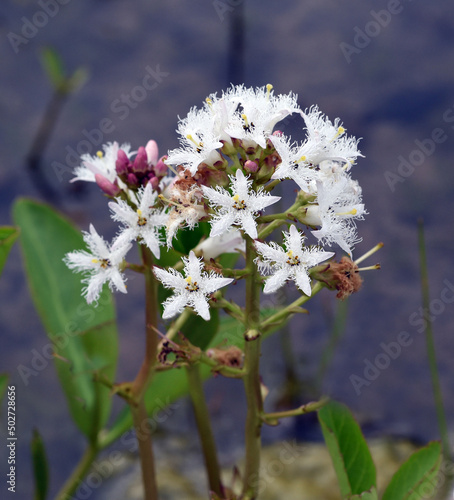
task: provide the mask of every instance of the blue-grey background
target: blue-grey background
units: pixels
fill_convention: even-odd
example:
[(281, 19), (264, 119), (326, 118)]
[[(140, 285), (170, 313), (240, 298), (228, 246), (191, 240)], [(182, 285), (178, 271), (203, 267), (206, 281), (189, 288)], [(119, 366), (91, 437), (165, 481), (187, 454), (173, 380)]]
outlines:
[[(69, 169), (54, 169), (52, 165), (65, 165), (68, 148), (76, 148), (103, 119), (111, 120), (111, 132), (103, 135), (103, 141), (128, 141), (135, 148), (155, 138), (162, 154), (176, 146), (177, 115), (184, 116), (192, 105), (200, 105), (208, 94), (224, 89), (232, 82), (258, 87), (272, 82), (277, 93), (297, 92), (302, 109), (315, 103), (332, 119), (340, 117), (349, 133), (362, 138), (360, 146), (364, 155), (352, 173), (360, 181), (369, 215), (357, 226), (363, 240), (353, 253), (357, 257), (382, 240), (386, 247), (364, 264), (382, 263), (382, 271), (364, 273), (364, 289), (350, 300), (347, 328), (323, 384), (324, 391), (350, 405), (369, 432), (402, 435), (424, 441), (438, 437), (424, 338), (418, 329), (421, 302), (416, 223), (418, 216), (425, 220), (435, 338), (448, 423), (452, 431), (454, 403), (452, 328), (454, 306), (441, 291), (449, 284), (454, 289), (453, 251), (454, 175), (454, 12), (452, 1), (291, 0), (279, 2), (256, 0), (171, 0), (167, 2), (104, 0), (52, 2), (54, 17), (43, 15), (45, 2), (4, 0), (0, 8), (0, 176), (1, 224), (11, 224), (10, 206), (19, 195), (45, 199), (27, 173), (25, 158), (53, 91), (39, 63), (39, 51), (47, 44), (57, 49), (70, 72), (83, 65), (91, 75), (86, 83), (65, 105), (44, 155), (43, 170), (58, 207), (86, 231), (91, 221), (109, 237), (114, 231), (104, 199), (95, 185), (77, 189), (69, 183)], [(20, 364), (30, 365), (34, 349), (41, 350), (47, 341), (31, 302), (17, 248), (10, 257), (0, 283), (1, 325), (0, 370), (8, 372), (17, 388), (19, 444), (18, 490), (21, 498), (31, 497), (31, 475), (28, 448), (33, 426), (40, 430), (48, 448), (54, 494), (83, 450), (83, 441), (70, 420), (51, 364), (25, 386), (16, 369)], [(291, 324), (291, 341), (300, 380), (310, 380), (316, 372), (321, 352), (328, 338), (329, 318), (335, 307), (332, 294), (325, 292), (309, 303), (310, 316), (299, 317)], [(238, 382), (216, 379), (207, 383), (209, 401), (225, 461), (229, 459), (228, 450), (241, 447), (244, 404)], [(117, 296), (121, 341), (120, 381), (134, 376), (142, 350), (143, 318), (140, 306), (141, 281), (131, 279), (128, 296)], [(350, 380), (351, 374), (363, 377), (367, 359), (372, 362), (383, 351), (379, 344), (394, 342), (404, 330), (412, 341), (358, 396)], [(272, 340), (264, 345), (262, 376), (271, 391), (270, 409), (277, 400), (284, 378), (279, 340)], [(264, 431), (267, 442), (287, 436), (310, 436), (305, 430), (310, 420), (303, 417)], [(193, 424), (189, 409), (183, 402), (163, 426), (184, 434)], [(34, 21), (43, 26), (25, 43), (11, 43), (11, 33), (22, 37), (23, 25)], [(142, 83), (148, 67), (158, 74), (156, 88), (143, 92)], [(414, 166), (401, 171), (400, 183), (395, 176), (404, 159)], [(300, 124), (291, 121), (284, 127), (301, 135)], [(129, 105), (119, 103), (123, 95), (133, 96)], [(4, 465), (5, 448), (0, 453), (0, 463)], [(6, 482), (2, 467), (2, 491)], [(303, 404), (310, 393), (300, 396)]]

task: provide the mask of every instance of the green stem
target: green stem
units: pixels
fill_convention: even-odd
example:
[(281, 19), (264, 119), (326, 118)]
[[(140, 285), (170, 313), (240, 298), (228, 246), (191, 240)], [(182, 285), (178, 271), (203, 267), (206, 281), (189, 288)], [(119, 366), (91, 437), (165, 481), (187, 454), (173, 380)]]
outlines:
[(261, 338), (260, 329), (260, 289), (257, 268), (254, 262), (255, 252), (253, 240), (246, 235), (246, 267), (252, 271), (246, 279), (246, 300), (245, 321), (246, 333), (244, 370), (245, 374), (243, 379), (247, 402), (247, 411), (245, 431), (245, 446), (246, 450), (243, 492), (242, 500), (254, 500), (257, 496), (261, 446), (261, 434), (263, 405), (259, 367)]
[(142, 480), (144, 491), (144, 500), (157, 500), (158, 496), (155, 471), (154, 457), (151, 440), (151, 430), (143, 396), (138, 406), (130, 405), (131, 409), (136, 437), (138, 443), (140, 460), (141, 464)]
[(144, 270), (146, 294), (146, 336), (145, 355), (140, 369), (131, 387), (131, 394), (134, 402), (130, 402), (130, 406), (139, 447), (139, 451), (145, 496), (145, 500), (157, 500), (157, 493), (156, 478), (151, 435), (144, 398), (147, 387), (151, 378), (156, 360), (158, 346), (157, 325), (158, 318), (157, 289), (157, 282), (152, 271), (153, 259), (151, 252), (145, 245), (140, 245)]
[(224, 493), (220, 473), (220, 469), (217, 456), (216, 446), (209, 417), (209, 413), (204, 394), (198, 365), (193, 365), (186, 368), (188, 379), (189, 392), (194, 410), (195, 417), (203, 452), (210, 490), (223, 499)]
[(297, 408), (292, 410), (288, 410), (279, 412), (265, 413), (262, 414), (262, 420), (269, 425), (278, 425), (280, 419), (290, 417), (301, 415), (318, 410), (324, 406), (329, 402), (329, 398), (324, 397), (318, 401), (308, 403)]
[(55, 498), (57, 500), (66, 500), (74, 495), (82, 479), (85, 477), (98, 453), (99, 449), (96, 444), (89, 444), (89, 445), (84, 454), (81, 458), (78, 464), (59, 492), (57, 494)]
[[(450, 458), (450, 452), (448, 428), (444, 408), (442, 392), (438, 372), (435, 345), (433, 334), (432, 323), (430, 315), (426, 315), (426, 322), (425, 334), (426, 342), (426, 346), (429, 363), (432, 384), (439, 429), (445, 457)], [(422, 295), (423, 308), (429, 311), (430, 301), (428, 275), (424, 233), (424, 225), (421, 218), (418, 222), (418, 232), (420, 259)]]

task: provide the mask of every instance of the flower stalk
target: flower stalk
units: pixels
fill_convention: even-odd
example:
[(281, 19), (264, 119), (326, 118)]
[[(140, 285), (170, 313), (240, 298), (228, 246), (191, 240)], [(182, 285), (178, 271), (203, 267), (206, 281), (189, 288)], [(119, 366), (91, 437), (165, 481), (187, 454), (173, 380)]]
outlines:
[(194, 411), (198, 431), (201, 443), (210, 490), (220, 497), (223, 497), (223, 489), (216, 447), (209, 416), (209, 412), (203, 391), (202, 382), (198, 365), (189, 365), (186, 370), (188, 381), (189, 392)]
[(254, 261), (256, 256), (253, 240), (246, 235), (246, 266), (252, 271), (246, 279), (246, 300), (245, 323), (246, 330), (245, 339), (245, 359), (244, 364), (245, 374), (243, 379), (247, 402), (247, 412), (245, 430), (245, 446), (246, 450), (243, 492), (243, 500), (254, 500), (258, 494), (258, 478), (260, 463), (261, 441), (261, 435), (263, 404), (259, 367), (261, 342), (260, 323), (260, 290), (257, 267)]

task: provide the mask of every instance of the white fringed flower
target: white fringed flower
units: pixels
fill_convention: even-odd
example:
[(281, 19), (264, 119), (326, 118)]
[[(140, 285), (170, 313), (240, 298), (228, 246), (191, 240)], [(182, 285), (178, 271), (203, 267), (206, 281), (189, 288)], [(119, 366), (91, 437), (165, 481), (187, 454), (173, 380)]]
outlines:
[(163, 304), (164, 308), (163, 319), (171, 318), (180, 313), (188, 306), (193, 308), (197, 314), (207, 321), (210, 319), (209, 304), (208, 305), (209, 296), (217, 290), (231, 283), (233, 279), (220, 277), (213, 272), (209, 273), (203, 272), (203, 259), (198, 259), (193, 251), (191, 251), (188, 258), (183, 258), (184, 266), (184, 277), (173, 268), (168, 271), (159, 268), (155, 266), (153, 270), (155, 275), (163, 284), (166, 288), (170, 288), (174, 290), (175, 294), (167, 299)]
[(361, 202), (361, 189), (357, 181), (353, 180), (347, 175), (343, 175), (332, 179), (328, 182), (317, 181), (317, 199), (315, 204), (308, 207), (306, 217), (306, 222), (310, 225), (322, 226), (318, 229), (311, 232), (319, 240), (320, 244), (331, 246), (333, 242), (339, 245), (351, 258), (353, 249), (355, 244), (361, 241), (356, 232), (356, 220), (362, 220), (364, 215), (367, 213), (364, 206)]
[(121, 149), (125, 152), (128, 157), (132, 155), (129, 144), (122, 144), (121, 146), (116, 142), (110, 142), (103, 146), (104, 153), (99, 150), (95, 156), (87, 154), (81, 155), (82, 164), (74, 169), (75, 177), (69, 182), (73, 182), (79, 180), (90, 182), (96, 182), (95, 175), (99, 174), (112, 183), (117, 179), (116, 164), (118, 150)]
[(136, 210), (132, 209), (123, 199), (108, 203), (112, 213), (112, 218), (125, 226), (121, 229), (117, 238), (117, 243), (121, 245), (136, 240), (143, 241), (158, 260), (160, 256), (160, 246), (162, 243), (159, 237), (158, 228), (166, 224), (168, 216), (164, 211), (153, 208), (155, 204), (157, 196), (157, 192), (153, 190), (151, 183), (148, 183), (145, 188), (141, 188), (137, 195), (137, 199), (138, 205)]
[(319, 110), (317, 106), (313, 106), (307, 113), (301, 113), (306, 122), (307, 138), (301, 145), (291, 144), (289, 140), (282, 136), (270, 136), (271, 140), (281, 158), (281, 162), (272, 177), (274, 179), (292, 178), (302, 190), (312, 193), (316, 192), (316, 181), (320, 179), (324, 182), (333, 176), (349, 171), (358, 156), (362, 156), (358, 148), (358, 139), (345, 136), (345, 130), (338, 118), (333, 123), (324, 115)]
[(182, 147), (173, 150), (168, 153), (168, 157), (166, 163), (172, 165), (184, 165), (194, 176), (197, 171), (200, 164), (204, 163), (208, 165), (212, 165), (222, 159), (217, 149), (223, 146), (219, 139), (219, 135), (215, 131), (215, 118), (213, 114), (206, 109), (199, 110), (194, 107), (189, 112), (186, 118), (180, 120), (177, 131), (181, 137)]
[(125, 277), (121, 272), (120, 267), (126, 254), (131, 247), (131, 244), (120, 244), (114, 241), (112, 245), (108, 245), (105, 241), (96, 231), (93, 225), (90, 225), (89, 232), (84, 232), (84, 240), (88, 246), (90, 252), (84, 251), (76, 251), (68, 253), (64, 259), (65, 264), (71, 269), (80, 272), (87, 272), (88, 276), (82, 280), (87, 285), (83, 291), (83, 295), (86, 299), (88, 303), (97, 302), (104, 283), (107, 281), (111, 290), (115, 289), (126, 294)]
[(309, 160), (313, 165), (317, 165), (323, 161), (328, 160), (335, 160), (347, 165), (347, 171), (355, 161), (357, 157), (362, 155), (358, 149), (358, 139), (351, 137), (347, 137), (345, 134), (346, 129), (341, 124), (339, 118), (336, 118), (333, 124), (318, 108), (318, 106), (312, 106), (309, 111), (301, 113), (306, 123), (307, 136), (307, 140), (313, 143), (315, 152)]
[(285, 240), (285, 249), (273, 242), (269, 244), (263, 243), (256, 241), (255, 244), (257, 250), (261, 256), (261, 262), (267, 266), (272, 274), (265, 282), (264, 293), (272, 293), (280, 288), (290, 279), (294, 281), (299, 289), (304, 293), (310, 297), (311, 291), (310, 278), (308, 273), (308, 269), (334, 256), (334, 252), (326, 252), (314, 247), (303, 247), (304, 235), (299, 232), (296, 227), (292, 225), (289, 232), (283, 232)]
[(245, 177), (241, 169), (237, 169), (235, 177), (230, 176), (232, 194), (219, 186), (215, 189), (204, 186), (202, 186), (203, 192), (212, 207), (217, 207), (216, 212), (211, 221), (212, 226), (210, 236), (213, 237), (220, 235), (231, 228), (234, 225), (240, 227), (253, 239), (257, 239), (257, 226), (255, 220), (256, 214), (267, 207), (277, 202), (281, 198), (276, 196), (272, 196), (262, 190), (256, 191), (251, 189), (252, 182)]
[(269, 84), (263, 87), (255, 89), (251, 88), (245, 88), (241, 85), (232, 88), (224, 94), (224, 98), (238, 104), (240, 108), (232, 117), (225, 131), (232, 137), (243, 141), (243, 147), (254, 147), (259, 146), (265, 149), (267, 139), (270, 137), (276, 124), (290, 114), (300, 111), (297, 101), (297, 96), (291, 93), (284, 95), (275, 96), (272, 90), (273, 86)]

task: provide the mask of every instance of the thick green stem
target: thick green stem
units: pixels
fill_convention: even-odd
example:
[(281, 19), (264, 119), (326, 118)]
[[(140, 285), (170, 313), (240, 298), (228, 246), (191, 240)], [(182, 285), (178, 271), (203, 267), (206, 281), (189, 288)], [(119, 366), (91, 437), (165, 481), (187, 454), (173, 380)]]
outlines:
[(223, 499), (224, 495), (220, 473), (220, 469), (217, 456), (216, 446), (211, 426), (208, 409), (203, 391), (203, 388), (198, 365), (191, 365), (186, 368), (188, 379), (189, 392), (193, 407), (203, 452), (210, 490)]
[(142, 396), (141, 400), (137, 406), (131, 405), (131, 409), (136, 437), (138, 444), (141, 464), (142, 480), (144, 488), (144, 500), (157, 500), (158, 496), (154, 462), (154, 457), (151, 440), (151, 430), (144, 401)]
[(253, 241), (250, 237), (246, 236), (246, 267), (252, 271), (246, 278), (246, 299), (245, 322), (246, 331), (245, 336), (245, 359), (244, 364), (245, 374), (243, 378), (247, 402), (247, 411), (245, 431), (245, 444), (246, 452), (243, 491), (243, 500), (251, 500), (256, 499), (258, 492), (261, 443), (261, 429), (263, 422), (261, 418), (263, 411), (263, 401), (261, 393), (261, 385), (259, 367), (261, 338), (260, 327), (260, 289), (257, 268), (254, 262), (256, 256)]
[(157, 297), (157, 283), (152, 271), (153, 261), (151, 252), (145, 245), (141, 245), (142, 260), (145, 269), (146, 305), (146, 336), (144, 360), (131, 388), (132, 402), (130, 406), (138, 441), (144, 489), (145, 500), (157, 500), (156, 476), (152, 446), (151, 433), (144, 398), (147, 387), (152, 375), (157, 353), (158, 344), (157, 327), (158, 310)]
[(152, 255), (149, 249), (142, 244), (141, 247), (142, 258), (145, 269), (144, 273), (145, 277), (146, 301), (146, 322), (145, 329), (146, 333), (145, 354), (142, 365), (133, 383), (132, 390), (134, 396), (140, 400), (145, 391), (152, 374), (153, 369), (156, 359), (158, 345), (157, 326), (158, 311), (157, 296), (157, 283), (152, 270), (153, 262)]
[(55, 498), (57, 500), (66, 500), (72, 497), (77, 490), (78, 486), (89, 470), (98, 452), (98, 448), (95, 444), (90, 444), (76, 467), (61, 489), (57, 494)]

